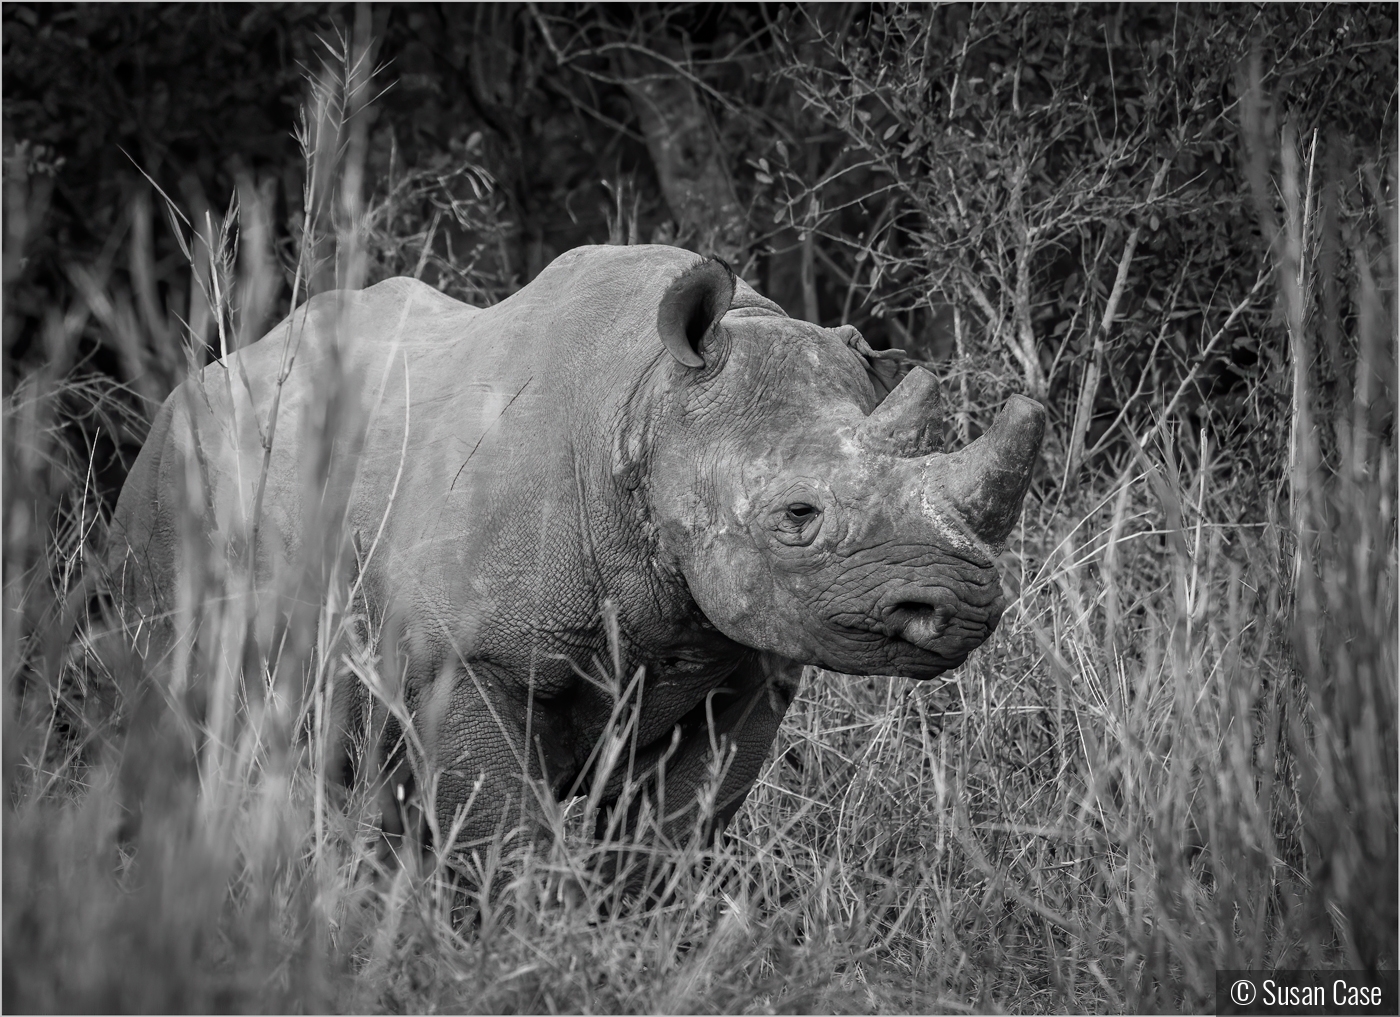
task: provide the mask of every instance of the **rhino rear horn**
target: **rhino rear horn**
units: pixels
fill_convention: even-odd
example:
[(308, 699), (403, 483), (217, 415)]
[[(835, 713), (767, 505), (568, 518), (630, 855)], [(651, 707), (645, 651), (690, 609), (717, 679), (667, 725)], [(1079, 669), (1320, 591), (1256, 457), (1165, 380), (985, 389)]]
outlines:
[(942, 431), (941, 394), (936, 378), (928, 371), (915, 365), (877, 406), (858, 429), (858, 438), (863, 444), (897, 456), (918, 457), (942, 450)]
[(717, 258), (707, 258), (683, 272), (672, 282), (661, 299), (657, 320), (658, 331), (665, 347), (678, 362), (689, 367), (702, 367), (706, 363), (701, 354), (707, 339), (728, 310), (733, 299), (735, 284), (734, 274), (727, 264)]

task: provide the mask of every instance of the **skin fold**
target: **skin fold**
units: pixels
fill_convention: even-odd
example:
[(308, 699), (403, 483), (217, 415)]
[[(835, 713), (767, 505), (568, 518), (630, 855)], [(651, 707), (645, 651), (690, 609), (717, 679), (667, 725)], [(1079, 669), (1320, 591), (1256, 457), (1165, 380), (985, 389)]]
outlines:
[[(118, 501), (107, 564), (146, 662), (177, 684), (190, 678), (180, 578), (199, 568), (243, 578), (257, 644), (269, 648), (297, 613), (296, 577), (314, 549), (347, 564), (369, 617), (381, 626), (424, 752), (437, 824), (467, 845), (491, 836), (504, 817), (533, 808), (526, 778), (559, 795), (591, 789), (590, 758), (634, 675), (635, 741), (629, 772), (664, 798), (665, 828), (688, 826), (717, 748), (729, 757), (712, 818), (726, 822), (752, 787), (807, 664), (847, 673), (932, 678), (959, 664), (993, 632), (1005, 605), (994, 560), (1018, 514), (1042, 438), (1044, 410), (1015, 396), (983, 438), (952, 455), (938, 448), (937, 386), (923, 369), (891, 366), (848, 326), (832, 330), (789, 318), (716, 262), (669, 246), (581, 247), (560, 257), (519, 293), (488, 309), (471, 308), (407, 278), (315, 297), (265, 337), (186, 381), (163, 405)], [(346, 733), (373, 714), (373, 697), (354, 681), (334, 692)], [(604, 804), (618, 798), (626, 773), (612, 772), (598, 791)], [(263, 477), (264, 443), (275, 401), (278, 419)]]

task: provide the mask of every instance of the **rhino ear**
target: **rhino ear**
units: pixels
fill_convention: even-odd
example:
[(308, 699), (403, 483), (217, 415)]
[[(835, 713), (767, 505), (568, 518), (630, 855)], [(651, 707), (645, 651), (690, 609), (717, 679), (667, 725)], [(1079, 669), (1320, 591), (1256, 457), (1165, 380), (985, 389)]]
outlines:
[(657, 320), (658, 330), (664, 346), (679, 363), (692, 367), (703, 367), (705, 362), (701, 354), (706, 338), (717, 325), (729, 308), (734, 295), (735, 277), (728, 265), (716, 258), (707, 258), (683, 272), (672, 282), (661, 299)]

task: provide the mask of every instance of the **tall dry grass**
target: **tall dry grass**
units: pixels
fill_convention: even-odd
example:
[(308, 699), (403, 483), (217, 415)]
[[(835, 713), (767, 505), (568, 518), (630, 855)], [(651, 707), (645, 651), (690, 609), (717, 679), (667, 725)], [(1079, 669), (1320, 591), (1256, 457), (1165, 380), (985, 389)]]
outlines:
[[(183, 648), (196, 696), (151, 681), (131, 654), (94, 662), (68, 634), (85, 605), (69, 591), (98, 562), (102, 525), (63, 430), (73, 406), (132, 406), (120, 391), (81, 392), (68, 369), (86, 315), (125, 305), (94, 271), (79, 303), (51, 317), (49, 364), (5, 402), (4, 1007), (17, 1011), (206, 1011), (1197, 1011), (1211, 1008), (1216, 967), (1395, 965), (1396, 679), (1394, 180), (1360, 192), (1374, 225), (1344, 258), (1355, 313), (1341, 324), (1336, 357), (1347, 384), (1319, 389), (1307, 345), (1318, 333), (1326, 231), (1307, 226), (1331, 197), (1299, 171), (1298, 140), (1271, 132), (1284, 208), (1273, 258), (1296, 377), (1291, 466), (1281, 512), (1261, 524), (1242, 522), (1231, 451), (1165, 417), (1071, 498), (1031, 502), (1004, 562), (1016, 600), (993, 640), (945, 684), (810, 673), (754, 792), (720, 841), (596, 843), (597, 800), (541, 804), (552, 836), (534, 840), (508, 830), (466, 862), (447, 864), (452, 830), (384, 856), (372, 783), (339, 792), (329, 778), (330, 715), (336, 690), (360, 682), (390, 714), (404, 710), (346, 570), (341, 508), (329, 501), (292, 583), (320, 591), (293, 615), (286, 645), (248, 647), (251, 608), (230, 548), (182, 578), (181, 604), (202, 634)], [(370, 91), (360, 42), (318, 84), (302, 133), (310, 165), (295, 289), (363, 283), (375, 224), (394, 221), (361, 200), (364, 135), (356, 116)], [(228, 350), (257, 337), (274, 291), (265, 209), (250, 186), (226, 221), (179, 222), (216, 344)], [(634, 676), (603, 666), (619, 707), (597, 758), (600, 771), (625, 764)], [(652, 881), (649, 907), (622, 897), (628, 881), (598, 878), (618, 856)], [(139, 360), (150, 357), (137, 319), (113, 314), (102, 325)], [(327, 414), (313, 451), (356, 423)]]

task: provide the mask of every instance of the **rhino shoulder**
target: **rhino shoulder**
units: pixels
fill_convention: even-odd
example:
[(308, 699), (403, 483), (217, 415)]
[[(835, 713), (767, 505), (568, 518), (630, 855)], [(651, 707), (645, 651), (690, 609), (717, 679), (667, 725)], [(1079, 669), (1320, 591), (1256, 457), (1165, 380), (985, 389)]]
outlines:
[(385, 279), (361, 291), (360, 296), (372, 306), (387, 304), (397, 308), (409, 303), (414, 314), (462, 314), (473, 316), (482, 309), (458, 300), (415, 278), (403, 276), (398, 276)]
[(355, 332), (375, 334), (394, 328), (398, 323), (413, 325), (423, 320), (451, 316), (469, 320), (482, 310), (455, 299), (419, 280), (409, 277), (391, 277), (361, 290), (328, 290), (313, 296), (292, 311), (266, 334), (264, 341), (285, 335), (288, 329), (295, 327), (300, 330), (309, 325), (313, 333), (333, 334), (338, 323), (347, 322)]

